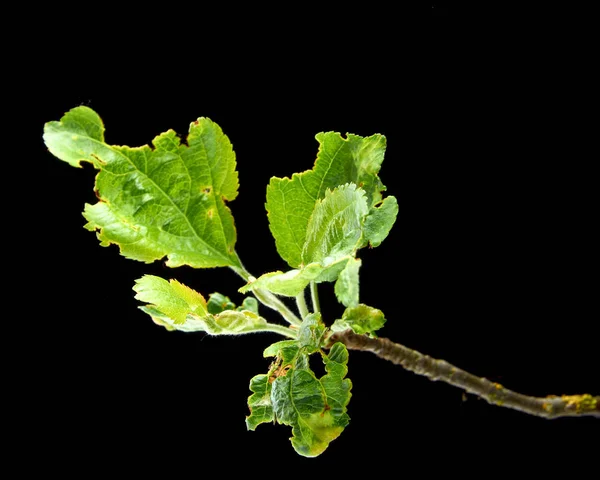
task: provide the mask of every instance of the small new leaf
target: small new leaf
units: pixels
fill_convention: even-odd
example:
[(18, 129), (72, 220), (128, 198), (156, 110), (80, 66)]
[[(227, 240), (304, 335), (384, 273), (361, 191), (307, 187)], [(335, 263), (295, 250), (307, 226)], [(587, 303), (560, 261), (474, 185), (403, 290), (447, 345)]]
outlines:
[(136, 148), (108, 145), (104, 140), (104, 126), (99, 116), (88, 107), (80, 106), (71, 110), (59, 121), (45, 123), (43, 139), (50, 152), (60, 159), (78, 168), (83, 161), (91, 163), (99, 170), (94, 188), (100, 201), (94, 205), (86, 205), (84, 211), (87, 230), (96, 231), (102, 246), (116, 243), (124, 256), (147, 263), (167, 257), (167, 264), (172, 267), (186, 265), (198, 268), (222, 266), (241, 266), (234, 250), (236, 235), (233, 218), (225, 202), (236, 198), (238, 191), (238, 177), (235, 156), (230, 142), (217, 124), (206, 118), (200, 118), (191, 124), (186, 145), (182, 145), (176, 133), (170, 130), (153, 139), (153, 148), (147, 145)]
[(222, 312), (225, 310), (232, 310), (236, 308), (236, 305), (226, 296), (217, 292), (216, 292), (209, 295), (209, 299), (207, 303), (207, 308), (209, 313), (213, 314), (217, 314)]
[(378, 309), (362, 304), (359, 304), (355, 306), (347, 308), (344, 312), (341, 319), (337, 319), (331, 326), (331, 331), (342, 331), (350, 329), (357, 334), (373, 334), (384, 325), (386, 320), (382, 311)]
[(347, 256), (353, 256), (357, 249), (362, 235), (364, 217), (368, 214), (368, 207), (365, 192), (352, 183), (348, 183), (326, 191), (324, 198), (317, 201), (308, 223), (306, 239), (302, 252), (303, 265), (318, 263), (325, 267)]
[(383, 240), (387, 237), (396, 219), (399, 210), (397, 201), (394, 196), (388, 196), (383, 200), (381, 204), (371, 210), (364, 223), (364, 242), (363, 246), (369, 243), (371, 247), (376, 247), (380, 245)]
[(359, 301), (359, 270), (361, 263), (361, 259), (350, 258), (345, 267), (341, 272), (338, 277), (334, 287), (334, 291), (338, 301), (347, 307), (352, 307), (357, 305)]
[[(232, 335), (255, 332), (267, 331), (269, 326), (266, 320), (253, 311), (244, 309), (239, 310), (225, 309), (215, 314), (210, 313), (206, 302), (201, 294), (174, 280), (168, 281), (152, 275), (146, 275), (136, 281), (134, 288), (136, 292), (135, 298), (148, 304), (140, 308), (151, 316), (154, 322), (170, 330), (179, 330), (188, 332), (197, 331), (202, 331), (212, 335)], [(211, 309), (216, 310), (214, 301)]]
[(136, 281), (134, 288), (136, 299), (149, 304), (155, 309), (171, 319), (177, 324), (184, 324), (189, 313), (202, 317), (208, 314), (207, 304), (203, 296), (199, 293), (182, 284), (176, 280), (172, 279), (168, 281), (156, 276), (146, 275)]

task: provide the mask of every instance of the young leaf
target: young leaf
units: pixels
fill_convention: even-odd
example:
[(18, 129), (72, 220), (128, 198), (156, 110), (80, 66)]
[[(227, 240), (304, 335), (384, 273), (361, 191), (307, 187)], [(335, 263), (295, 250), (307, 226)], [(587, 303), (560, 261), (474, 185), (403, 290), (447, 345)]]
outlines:
[(370, 242), (371, 247), (376, 247), (380, 245), (382, 241), (386, 238), (395, 222), (398, 212), (398, 204), (395, 196), (388, 196), (383, 200), (381, 204), (373, 208), (365, 219), (364, 228), (364, 241), (363, 246)]
[[(201, 294), (174, 280), (168, 281), (152, 275), (146, 275), (136, 281), (134, 288), (136, 292), (135, 298), (148, 304), (140, 308), (145, 312), (149, 314), (155, 323), (163, 326), (169, 330), (179, 330), (188, 332), (197, 331), (202, 331), (212, 335), (229, 335), (265, 331), (285, 331), (285, 327), (268, 324), (266, 320), (253, 311), (249, 310), (236, 310), (226, 309), (214, 314), (210, 313), (206, 302)], [(216, 309), (213, 302), (212, 310)]]
[(362, 237), (364, 219), (368, 212), (364, 191), (353, 184), (345, 184), (325, 193), (324, 198), (316, 202), (308, 224), (309, 233), (306, 237), (302, 253), (304, 266), (284, 273), (279, 271), (265, 274), (238, 290), (244, 292), (257, 288), (264, 288), (279, 295), (295, 296), (302, 292), (310, 282), (335, 281), (349, 260), (353, 259)]
[(134, 288), (136, 292), (135, 299), (148, 303), (155, 309), (172, 319), (177, 324), (184, 324), (188, 314), (195, 314), (202, 317), (208, 314), (206, 301), (201, 294), (173, 279), (168, 281), (156, 276), (146, 275), (136, 281)]
[(360, 259), (351, 258), (339, 275), (335, 284), (334, 289), (335, 294), (339, 302), (348, 307), (356, 306), (359, 301), (359, 270), (361, 263)]
[(236, 308), (236, 305), (226, 296), (216, 292), (209, 295), (209, 299), (207, 303), (207, 308), (208, 312), (212, 314), (216, 314), (220, 313), (225, 310), (232, 310)]
[(69, 111), (60, 121), (46, 123), (43, 138), (50, 152), (60, 159), (78, 168), (82, 162), (91, 162), (98, 171), (95, 188), (99, 201), (94, 205), (85, 205), (84, 216), (88, 221), (86, 228), (97, 233), (102, 245), (117, 244), (125, 257), (149, 263), (167, 256), (169, 266), (187, 265), (198, 268), (222, 266), (241, 266), (234, 249), (236, 236), (233, 218), (225, 202), (236, 198), (238, 190), (238, 179), (235, 156), (230, 142), (217, 124), (206, 118), (200, 118), (191, 124), (186, 145), (181, 145), (176, 133), (170, 130), (153, 139), (154, 148), (147, 146), (135, 148), (108, 145), (104, 141), (104, 127), (99, 116), (88, 107), (80, 106)]
[(347, 183), (353, 183), (365, 190), (367, 205), (370, 209), (382, 200), (381, 192), (385, 189), (378, 176), (386, 146), (386, 138), (380, 134), (366, 137), (348, 134), (346, 139), (336, 132), (319, 133), (316, 138), (320, 146), (316, 161), (312, 169), (299, 174), (293, 174), (291, 178), (272, 178), (267, 188), (267, 196), (266, 207), (268, 214), (270, 229), (275, 239), (278, 253), (293, 268), (299, 267), (303, 261), (303, 252), (309, 219), (317, 201), (325, 196), (325, 192)]
[(246, 297), (243, 301), (241, 306), (237, 307), (238, 308), (235, 310), (241, 311), (246, 310), (254, 313), (258, 315), (259, 311), (259, 307), (257, 299), (253, 297)]
[(318, 263), (325, 267), (343, 258), (354, 254), (358, 247), (362, 234), (364, 217), (368, 214), (368, 208), (365, 193), (362, 189), (357, 188), (355, 184), (349, 183), (326, 191), (324, 198), (317, 201), (308, 223), (306, 239), (302, 252), (303, 264)]
[(331, 326), (331, 331), (343, 331), (351, 328), (356, 334), (371, 334), (384, 326), (386, 320), (382, 311), (378, 309), (362, 304), (346, 308), (341, 319), (337, 319)]
[(325, 330), (325, 326), (319, 313), (314, 313), (306, 316), (300, 328), (298, 335), (298, 345), (310, 353), (317, 351), (320, 348)]

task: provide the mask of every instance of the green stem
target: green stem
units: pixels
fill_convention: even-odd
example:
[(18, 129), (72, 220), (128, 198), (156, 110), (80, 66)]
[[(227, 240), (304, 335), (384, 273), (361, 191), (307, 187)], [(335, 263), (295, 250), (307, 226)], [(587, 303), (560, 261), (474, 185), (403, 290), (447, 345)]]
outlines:
[[(258, 300), (266, 306), (276, 311), (281, 314), (283, 318), (291, 324), (298, 326), (302, 324), (302, 320), (297, 317), (280, 299), (270, 292), (261, 288), (253, 289), (253, 293)], [(247, 282), (248, 282), (255, 278), (243, 267), (231, 266), (230, 268)]]
[(314, 313), (320, 313), (320, 305), (317, 286), (316, 282), (312, 281), (310, 283), (310, 288), (312, 304)]
[(304, 289), (300, 294), (296, 296), (296, 301), (298, 309), (302, 318), (304, 319), (309, 313), (305, 298), (305, 294)]

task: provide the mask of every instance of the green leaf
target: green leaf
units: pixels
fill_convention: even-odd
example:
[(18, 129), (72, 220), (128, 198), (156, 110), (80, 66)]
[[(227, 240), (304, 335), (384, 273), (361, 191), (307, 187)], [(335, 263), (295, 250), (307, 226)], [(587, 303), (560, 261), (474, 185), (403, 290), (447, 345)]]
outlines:
[(341, 272), (338, 277), (334, 287), (335, 294), (340, 303), (347, 307), (357, 305), (359, 301), (359, 269), (361, 265), (361, 260), (359, 259), (351, 258), (346, 264), (345, 268)]
[(159, 277), (150, 275), (146, 275), (136, 281), (134, 288), (136, 292), (135, 298), (143, 302), (149, 303), (152, 307), (161, 312), (170, 318), (177, 324), (181, 324), (185, 322), (188, 314), (195, 314), (201, 317), (207, 315), (207, 305), (205, 300), (201, 294), (195, 291), (173, 279), (167, 281)]
[(365, 220), (364, 227), (364, 246), (368, 242), (373, 247), (379, 246), (383, 240), (387, 237), (396, 219), (399, 210), (397, 201), (394, 196), (387, 196), (379, 206), (373, 208)]
[(169, 266), (187, 265), (198, 268), (222, 266), (241, 266), (234, 249), (236, 236), (233, 218), (225, 202), (236, 199), (238, 191), (238, 178), (235, 155), (230, 142), (219, 126), (207, 118), (201, 118), (191, 123), (186, 145), (182, 145), (176, 133), (170, 130), (153, 139), (153, 147), (145, 146), (136, 148), (109, 145), (104, 142), (104, 127), (99, 116), (87, 106), (73, 108), (58, 122), (47, 122), (44, 129), (44, 141), (50, 152), (70, 165), (79, 167), (83, 161), (91, 163), (100, 171), (96, 178), (95, 190), (100, 202), (85, 206), (86, 229), (97, 232), (101, 245), (117, 244), (125, 257), (149, 263), (167, 256)]
[(361, 239), (364, 219), (368, 212), (367, 202), (363, 190), (357, 188), (355, 184), (351, 183), (339, 186), (333, 190), (327, 190), (323, 199), (317, 201), (308, 223), (306, 238), (302, 253), (303, 264), (317, 263), (323, 266), (327, 266), (347, 256), (354, 255)]
[(331, 441), (338, 437), (349, 422), (349, 417), (346, 412), (351, 395), (351, 380), (344, 378), (347, 371), (346, 363), (348, 358), (346, 347), (340, 343), (336, 343), (328, 355), (322, 354), (327, 374), (318, 380), (308, 366), (308, 362), (305, 354), (300, 354), (296, 363), (283, 375), (279, 376), (273, 380), (271, 390), (271, 405), (277, 422), (291, 426), (293, 435), (291, 441), (296, 452), (303, 456), (312, 457), (320, 455), (328, 446)]
[(341, 331), (351, 329), (358, 334), (372, 334), (377, 330), (383, 327), (386, 320), (382, 311), (372, 307), (362, 304), (356, 306), (348, 307), (344, 312), (341, 319), (337, 319), (331, 326), (331, 331)]
[(326, 191), (348, 183), (353, 183), (359, 186), (365, 191), (367, 205), (369, 209), (380, 202), (382, 198), (381, 193), (385, 188), (378, 176), (386, 146), (386, 138), (381, 135), (374, 135), (366, 138), (350, 134), (345, 138), (336, 132), (319, 133), (316, 138), (320, 146), (316, 161), (313, 169), (297, 174), (293, 174), (291, 178), (272, 178), (267, 188), (267, 196), (266, 207), (268, 214), (270, 229), (275, 239), (277, 249), (281, 257), (293, 268), (299, 267), (303, 262), (303, 250), (308, 229), (308, 224), (316, 202), (325, 196)]

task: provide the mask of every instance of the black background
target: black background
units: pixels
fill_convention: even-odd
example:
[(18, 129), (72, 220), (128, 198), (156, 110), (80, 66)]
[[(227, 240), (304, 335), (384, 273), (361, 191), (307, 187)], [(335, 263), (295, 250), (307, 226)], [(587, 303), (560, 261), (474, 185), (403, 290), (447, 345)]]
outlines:
[[(94, 108), (104, 120), (108, 143), (142, 145), (170, 127), (184, 135), (191, 121), (205, 115), (218, 123), (231, 140), (237, 155), (240, 195), (231, 205), (238, 232), (237, 252), (253, 274), (287, 268), (276, 253), (264, 210), (265, 188), (271, 176), (286, 176), (312, 167), (318, 147), (313, 135), (321, 131), (387, 135), (388, 147), (380, 177), (401, 208), (390, 237), (377, 249), (361, 251), (361, 301), (384, 310), (388, 321), (381, 335), (529, 395), (598, 393), (597, 338), (592, 329), (597, 317), (596, 153), (590, 112), (597, 111), (596, 89), (585, 52), (565, 46), (563, 32), (501, 27), (485, 18), (468, 23), (447, 5), (443, 10), (415, 22), (410, 29), (398, 26), (359, 34), (354, 22), (313, 46), (302, 40), (329, 30), (329, 19), (297, 27), (258, 28), (234, 35), (224, 15), (211, 18), (212, 34), (186, 26), (150, 36), (142, 22), (122, 37), (119, 28), (90, 28), (73, 35), (68, 21), (47, 21), (45, 42), (30, 67), (38, 87), (24, 98), (35, 121), (29, 130), (34, 160), (27, 163), (37, 195), (31, 205), (37, 221), (29, 223), (31, 265), (18, 267), (38, 293), (24, 309), (38, 312), (26, 322), (20, 354), (27, 373), (20, 378), (26, 412), (14, 444), (22, 455), (30, 451), (37, 460), (20, 466), (81, 474), (154, 471), (166, 466), (172, 479), (217, 472), (266, 474), (274, 466), (300, 472), (347, 473), (357, 468), (459, 473), (486, 468), (496, 471), (535, 470), (563, 465), (580, 474), (597, 448), (598, 421), (590, 419), (545, 420), (490, 405), (445, 384), (433, 383), (366, 353), (351, 352), (348, 375), (354, 383), (349, 426), (321, 457), (306, 460), (292, 451), (289, 427), (262, 425), (253, 433), (245, 429), (249, 380), (269, 367), (260, 352), (279, 337), (269, 334), (227, 338), (167, 332), (138, 310), (131, 288), (135, 279), (147, 273), (177, 279), (205, 294), (218, 291), (240, 302), (240, 280), (229, 270), (168, 269), (161, 261), (148, 265), (121, 258), (116, 247), (100, 248), (94, 234), (83, 229), (82, 206), (95, 202), (92, 168), (74, 169), (51, 156), (40, 140), (44, 123), (81, 104)], [(330, 322), (341, 312), (328, 286), (320, 290), (324, 312)], [(281, 44), (284, 33), (295, 41)]]

